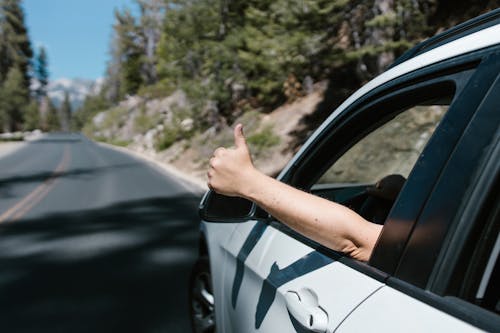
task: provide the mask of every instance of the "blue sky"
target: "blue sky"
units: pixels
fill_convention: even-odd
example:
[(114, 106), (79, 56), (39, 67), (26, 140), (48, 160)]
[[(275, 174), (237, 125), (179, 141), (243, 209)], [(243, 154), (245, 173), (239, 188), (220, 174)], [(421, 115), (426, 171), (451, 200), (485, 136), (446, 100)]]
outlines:
[(95, 79), (104, 75), (106, 62), (109, 58), (109, 47), (114, 17), (113, 13), (115, 8), (130, 8), (137, 13), (137, 7), (132, 0), (24, 0), (23, 5), (25, 12), (25, 18), (33, 48), (37, 50), (40, 45), (45, 46), (48, 54), (50, 76), (51, 80), (62, 78), (78, 78)]

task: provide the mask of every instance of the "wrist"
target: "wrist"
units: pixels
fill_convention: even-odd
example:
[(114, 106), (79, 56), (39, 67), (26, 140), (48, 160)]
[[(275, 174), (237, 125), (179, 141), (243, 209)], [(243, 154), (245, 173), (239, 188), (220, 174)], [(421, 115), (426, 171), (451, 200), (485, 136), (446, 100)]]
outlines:
[(254, 201), (258, 200), (259, 194), (264, 186), (265, 180), (268, 176), (267, 176), (255, 168), (251, 168), (247, 174), (246, 180), (241, 188), (240, 192), (240, 196), (244, 198), (249, 200)]

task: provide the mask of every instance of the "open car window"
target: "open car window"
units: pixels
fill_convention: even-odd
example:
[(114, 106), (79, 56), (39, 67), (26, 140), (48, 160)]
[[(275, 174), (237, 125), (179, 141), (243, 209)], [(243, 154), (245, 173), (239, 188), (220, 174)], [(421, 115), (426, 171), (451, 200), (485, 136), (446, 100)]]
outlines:
[[(370, 131), (362, 130), (364, 136), (353, 134), (353, 138), (358, 138), (319, 178), (317, 182), (311, 188), (312, 192), (325, 198), (347, 206), (355, 211), (369, 221), (379, 224), (384, 223), (398, 195), (421, 153), (448, 109), (453, 96), (452, 91), (445, 89), (441, 95), (431, 100), (416, 101), (416, 104), (408, 106), (398, 113), (391, 116), (388, 121), (382, 123), (376, 128), (367, 122), (366, 126)], [(369, 112), (384, 112), (376, 107)]]
[(407, 178), (426, 144), (448, 108), (448, 105), (432, 105), (418, 105), (410, 108), (398, 115), (388, 122), (367, 135), (354, 145), (335, 162), (321, 177), (316, 184), (336, 184), (340, 183), (357, 184), (374, 184), (388, 175), (396, 174)]

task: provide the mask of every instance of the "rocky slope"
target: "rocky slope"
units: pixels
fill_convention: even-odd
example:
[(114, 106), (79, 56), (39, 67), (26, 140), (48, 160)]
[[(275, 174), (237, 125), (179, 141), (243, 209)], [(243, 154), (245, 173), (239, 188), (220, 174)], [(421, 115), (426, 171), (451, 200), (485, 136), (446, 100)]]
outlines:
[(244, 125), (244, 129), (256, 166), (267, 174), (276, 175), (286, 164), (298, 148), (295, 133), (304, 126), (303, 119), (314, 112), (317, 106), (322, 101), (326, 83), (320, 83), (315, 85), (312, 93), (296, 100), (292, 103), (286, 104), (267, 114), (252, 109), (236, 119), (233, 124), (218, 123), (201, 131), (192, 128), (195, 121), (189, 111), (190, 104), (185, 94), (180, 90), (165, 98), (148, 100), (137, 96), (128, 98), (112, 109), (98, 113), (84, 129), (85, 134), (95, 139), (117, 145), (124, 146), (136, 152), (147, 155), (172, 166), (204, 182), (207, 163), (213, 152), (219, 146), (230, 147), (233, 143), (232, 126), (240, 122)]

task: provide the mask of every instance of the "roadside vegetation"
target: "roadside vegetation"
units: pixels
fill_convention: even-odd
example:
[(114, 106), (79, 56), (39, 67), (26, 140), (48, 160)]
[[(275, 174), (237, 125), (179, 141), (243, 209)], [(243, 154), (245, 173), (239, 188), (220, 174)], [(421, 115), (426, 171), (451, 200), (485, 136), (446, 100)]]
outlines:
[[(236, 121), (243, 122), (250, 143), (258, 155), (270, 148), (295, 150), (321, 121), (352, 92), (382, 71), (397, 57), (417, 42), (451, 26), (498, 6), (497, 0), (460, 2), (448, 0), (231, 0), (134, 0), (135, 10), (124, 8), (116, 9), (105, 80), (99, 94), (89, 95), (78, 110), (71, 110), (69, 95), (57, 109), (46, 95), (49, 79), (49, 60), (45, 48), (33, 50), (25, 24), (21, 0), (0, 0), (0, 49), (2, 56), (0, 67), (0, 131), (7, 132), (38, 129), (46, 131), (65, 130), (82, 131), (91, 138), (116, 144), (142, 147), (147, 150), (162, 151), (188, 149), (197, 144), (207, 147), (215, 143), (224, 143), (224, 131)], [(324, 98), (297, 123), (301, 126), (286, 133), (280, 131), (286, 116), (273, 123), (264, 119), (282, 105), (290, 105), (314, 93), (318, 84), (323, 86)], [(295, 139), (283, 138), (290, 133)]]

